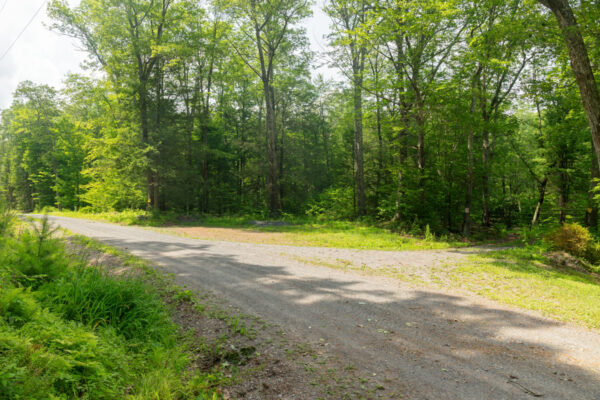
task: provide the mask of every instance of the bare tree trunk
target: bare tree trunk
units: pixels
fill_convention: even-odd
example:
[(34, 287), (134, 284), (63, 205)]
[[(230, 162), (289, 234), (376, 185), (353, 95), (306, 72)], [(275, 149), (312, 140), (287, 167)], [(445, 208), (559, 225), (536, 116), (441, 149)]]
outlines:
[(592, 163), (590, 173), (591, 177), (590, 181), (590, 185), (588, 195), (588, 206), (586, 210), (586, 214), (585, 219), (586, 225), (594, 231), (596, 231), (598, 227), (598, 206), (597, 202), (594, 198), (596, 188), (598, 184), (597, 180), (600, 179), (600, 170), (594, 153), (593, 151), (592, 158)]
[(531, 222), (531, 226), (535, 226), (538, 222), (542, 206), (545, 198), (545, 194), (548, 181), (548, 177), (546, 175), (542, 181), (539, 186), (539, 193), (538, 200), (534, 214)]
[[(467, 177), (465, 199), (465, 206), (463, 222), (463, 234), (466, 238), (471, 235), (471, 230), (472, 220), (471, 216), (473, 187), (473, 177), (474, 159), (473, 150), (474, 128), (470, 127), (468, 132), (467, 141), (467, 149), (468, 153), (467, 158)], [(472, 82), (471, 91), (472, 93), (470, 111), (471, 116), (474, 117), (475, 113), (477, 98), (476, 88), (482, 69), (480, 65), (474, 76)]]
[(425, 181), (425, 126), (424, 105), (420, 95), (417, 95), (417, 112), (416, 117), (417, 131), (417, 164), (419, 175), (418, 185), (419, 189), (419, 199), (420, 203), (418, 208), (419, 212), (419, 217), (424, 217), (426, 204)]
[(363, 120), (362, 93), (363, 77), (365, 50), (363, 46), (359, 49), (354, 49), (353, 54), (352, 66), (353, 72), (353, 83), (354, 121), (354, 142), (355, 180), (357, 199), (357, 215), (360, 217), (366, 215), (366, 201), (364, 179), (363, 139)]
[[(532, 227), (536, 225), (538, 221), (540, 216), (541, 210), (545, 197), (546, 189), (548, 181), (548, 172), (546, 172), (543, 178), (539, 184), (539, 193), (538, 200), (534, 214), (531, 223)], [(543, 132), (543, 125), (542, 116), (540, 108), (539, 102), (536, 97), (536, 108), (538, 119), (538, 124), (539, 138), (538, 140), (540, 148), (545, 148), (545, 142)], [(540, 180), (536, 178), (538, 181)]]
[(402, 217), (401, 208), (403, 198), (405, 194), (403, 180), (404, 179), (403, 172), (404, 164), (408, 157), (408, 134), (405, 127), (408, 125), (408, 110), (404, 107), (401, 111), (401, 120), (404, 127), (398, 134), (397, 142), (399, 143), (399, 149), (397, 183), (395, 210), (396, 209), (393, 219), (394, 223), (398, 223)]
[(572, 69), (574, 73), (579, 89), (583, 104), (588, 120), (598, 164), (600, 161), (600, 96), (591, 66), (586, 46), (577, 22), (572, 10), (567, 0), (539, 0), (539, 2), (550, 9), (554, 14), (561, 30), (568, 50)]
[(559, 222), (561, 225), (566, 222), (567, 210), (569, 198), (569, 178), (567, 170), (568, 164), (566, 160), (561, 160), (559, 166), (560, 164), (559, 180), (560, 178), (559, 187), (559, 205), (560, 211)]
[(381, 109), (380, 100), (378, 95), (376, 95), (376, 127), (378, 142), (378, 167), (377, 171), (376, 194), (376, 202), (377, 206), (379, 206), (381, 190), (381, 183), (383, 171), (384, 158), (383, 147), (383, 143), (381, 121)]
[(273, 92), (269, 81), (263, 80), (264, 91), (265, 95), (266, 115), (267, 141), (268, 176), (268, 204), (271, 217), (275, 217), (279, 215), (280, 211), (279, 201), (277, 156), (276, 135), (276, 124), (275, 117), (274, 100), (272, 96)]
[(279, 153), (279, 177), (280, 181), (279, 188), (279, 198), (282, 203), (284, 196), (284, 188), (282, 183), (284, 171), (285, 151), (285, 135), (286, 119), (285, 121), (286, 105), (282, 100), (280, 109), (281, 127), (281, 135)]
[(483, 135), (483, 157), (482, 155), (483, 173), (482, 179), (483, 181), (482, 196), (483, 200), (482, 209), (482, 221), (483, 225), (488, 227), (491, 225), (490, 206), (490, 187), (489, 164), (489, 132), (486, 130), (484, 130)]
[(329, 143), (328, 136), (325, 128), (325, 124), (324, 107), (321, 101), (320, 108), (320, 121), (321, 119), (320, 128), (323, 141), (323, 147), (325, 155), (326, 167), (326, 178), (327, 185), (331, 185), (331, 171), (330, 173), (331, 168), (330, 164)]
[[(142, 145), (149, 146), (149, 135), (148, 112), (147, 94), (145, 84), (141, 83), (138, 93), (139, 97), (140, 119), (142, 139)], [(147, 203), (146, 207), (148, 211), (154, 208), (155, 202), (153, 188), (153, 181), (154, 183), (153, 174), (149, 164), (145, 170), (146, 183)], [(150, 164), (149, 158), (146, 163)]]

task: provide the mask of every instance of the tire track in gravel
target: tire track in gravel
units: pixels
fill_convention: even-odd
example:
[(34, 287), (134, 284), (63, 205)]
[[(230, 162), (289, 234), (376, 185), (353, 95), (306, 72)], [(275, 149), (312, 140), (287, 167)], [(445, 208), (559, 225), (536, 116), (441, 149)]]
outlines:
[(215, 293), (247, 313), (258, 315), (280, 326), (292, 339), (317, 345), (339, 360), (339, 369), (354, 367), (358, 374), (381, 386), (378, 397), (420, 399), (531, 399), (539, 395), (546, 399), (600, 400), (600, 333), (541, 317), (535, 313), (511, 308), (477, 297), (440, 290), (421, 289), (398, 281), (319, 266), (301, 259), (347, 260), (357, 265), (367, 265), (372, 268), (387, 268), (397, 265), (417, 271), (420, 267), (461, 261), (472, 250), (399, 252), (315, 248), (196, 240), (158, 233), (150, 230), (63, 217), (50, 217), (51, 221), (73, 232), (88, 236), (154, 262), (176, 275), (179, 282)]

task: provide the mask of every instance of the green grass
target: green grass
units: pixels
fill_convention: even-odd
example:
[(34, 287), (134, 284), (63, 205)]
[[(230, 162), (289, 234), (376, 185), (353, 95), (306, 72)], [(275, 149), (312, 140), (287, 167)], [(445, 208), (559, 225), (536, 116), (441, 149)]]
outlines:
[(448, 268), (448, 273), (453, 285), (506, 304), (540, 312), (545, 315), (559, 320), (573, 322), (595, 329), (600, 329), (600, 276), (569, 270), (554, 268), (545, 255), (547, 249), (543, 246), (528, 246), (521, 248), (517, 248), (471, 256), (464, 264)]
[(44, 221), (37, 229), (33, 228), (17, 233), (14, 227), (5, 229), (0, 238), (0, 398), (5, 399), (186, 399), (217, 399), (221, 397), (213, 386), (220, 381), (209, 371), (204, 372), (191, 368), (192, 353), (185, 339), (180, 336), (157, 289), (136, 275), (116, 276), (98, 267), (89, 267), (80, 259), (67, 252), (62, 241), (53, 237), (47, 225)]
[(543, 245), (533, 245), (497, 251), (487, 252), (469, 256), (465, 259), (443, 265), (425, 265), (418, 268), (402, 266), (383, 268), (373, 268), (366, 265), (355, 265), (347, 260), (328, 261), (315, 258), (297, 257), (292, 258), (303, 263), (352, 272), (367, 276), (381, 276), (409, 283), (419, 287), (459, 290), (464, 293), (472, 293), (512, 306), (528, 310), (537, 311), (546, 316), (562, 321), (575, 323), (593, 329), (600, 329), (600, 275), (561, 268), (556, 268), (546, 256), (548, 249)]
[[(279, 226), (256, 226), (251, 223), (255, 218), (249, 216), (239, 217), (205, 217), (189, 220), (172, 213), (158, 214), (131, 210), (120, 212), (111, 212), (92, 214), (69, 211), (51, 211), (51, 215), (82, 218), (128, 225), (155, 227), (166, 233), (176, 233), (202, 239), (226, 240), (256, 243), (362, 249), (383, 250), (415, 250), (442, 249), (467, 246), (472, 244), (453, 237), (417, 236), (397, 233), (385, 228), (371, 224), (351, 221), (320, 221), (315, 219), (287, 217), (283, 220), (291, 225)], [(230, 230), (235, 235), (230, 235), (225, 232), (210, 232), (194, 233), (192, 227), (221, 228)]]

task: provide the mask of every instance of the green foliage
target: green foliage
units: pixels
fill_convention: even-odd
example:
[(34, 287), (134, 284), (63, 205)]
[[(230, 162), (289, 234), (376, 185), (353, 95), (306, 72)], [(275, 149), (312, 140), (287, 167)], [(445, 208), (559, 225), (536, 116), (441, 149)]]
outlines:
[(217, 393), (204, 383), (206, 377), (188, 372), (189, 358), (176, 333), (165, 306), (156, 290), (136, 276), (114, 276), (98, 267), (89, 267), (67, 254), (61, 242), (52, 237), (53, 228), (44, 220), (19, 234), (8, 230), (0, 239), (3, 245), (0, 249), (0, 398), (8, 400), (31, 399), (180, 399), (197, 397), (219, 399)]
[(98, 327), (110, 326), (127, 339), (134, 339), (144, 341), (160, 341), (171, 336), (174, 328), (170, 322), (163, 303), (140, 278), (131, 277), (119, 278), (108, 275), (99, 267), (81, 266), (70, 271), (68, 275), (61, 277), (45, 287), (43, 291), (52, 310), (68, 320), (80, 322), (94, 329)]
[[(245, 0), (217, 1), (207, 5), (191, 1), (82, 0), (75, 7), (62, 0), (53, 0), (48, 9), (55, 30), (75, 38), (88, 53), (90, 65), (102, 71), (99, 79), (69, 74), (62, 91), (25, 81), (16, 90), (13, 104), (3, 112), (0, 127), (0, 196), (13, 208), (28, 211), (50, 207), (98, 213), (148, 209), (205, 216), (242, 215), (265, 217), (270, 207), (295, 216), (311, 215), (323, 220), (352, 220), (363, 214), (401, 230), (424, 234), (427, 224), (435, 235), (454, 233), (479, 236), (503, 235), (516, 226), (529, 226), (539, 199), (543, 198), (537, 223), (575, 221), (595, 225), (598, 201), (593, 199), (595, 171), (589, 129), (559, 32), (533, 2), (406, 0), (401, 7), (390, 0), (371, 4), (356, 0), (331, 0), (322, 9), (331, 19), (330, 46), (344, 79), (337, 83), (310, 74), (314, 60), (302, 22), (312, 13), (307, 3), (285, 0), (262, 3)], [(584, 1), (575, 7), (586, 43), (596, 43), (595, 10)], [(122, 223), (154, 224), (162, 215), (133, 211), (131, 215), (119, 214), (110, 217)]]
[(18, 237), (4, 237), (5, 245), (0, 251), (0, 267), (13, 283), (26, 286), (37, 287), (51, 280), (55, 279), (65, 272), (70, 263), (69, 259), (66, 255), (63, 243), (52, 236), (55, 230), (50, 224), (46, 217), (41, 222), (33, 224)]
[(593, 240), (589, 231), (584, 227), (576, 223), (568, 223), (561, 226), (549, 235), (550, 241), (554, 247), (577, 257), (584, 258)]
[(353, 195), (352, 188), (348, 187), (344, 187), (340, 188), (332, 188), (327, 190), (320, 195), (318, 201), (311, 204), (306, 212), (307, 215), (317, 217), (320, 219), (329, 219), (333, 220), (338, 219), (348, 219), (354, 217)]

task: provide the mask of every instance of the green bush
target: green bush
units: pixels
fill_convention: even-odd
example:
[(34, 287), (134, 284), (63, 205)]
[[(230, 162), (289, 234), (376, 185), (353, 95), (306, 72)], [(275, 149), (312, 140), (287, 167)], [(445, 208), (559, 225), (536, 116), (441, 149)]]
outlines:
[(569, 223), (561, 226), (554, 231), (548, 237), (553, 248), (564, 251), (572, 255), (586, 260), (593, 264), (600, 262), (600, 244), (594, 240), (588, 229), (576, 223)]
[(69, 265), (69, 258), (66, 254), (63, 243), (59, 240), (52, 237), (55, 231), (45, 218), (38, 224), (32, 225), (32, 229), (24, 231), (19, 237), (4, 237), (4, 245), (0, 253), (0, 269), (8, 270), (8, 274), (12, 282), (24, 286), (37, 287), (42, 284), (56, 278), (66, 271)]
[(172, 335), (173, 329), (164, 305), (156, 293), (151, 290), (142, 280), (132, 277), (117, 277), (109, 275), (98, 267), (82, 266), (74, 269), (68, 274), (43, 288), (43, 292), (50, 302), (52, 310), (60, 314), (66, 319), (80, 322), (93, 328), (101, 326), (109, 326), (128, 339), (148, 340), (163, 342)]
[(592, 236), (586, 228), (576, 223), (568, 223), (561, 226), (551, 233), (549, 238), (550, 238), (551, 243), (555, 248), (566, 252), (577, 257), (585, 257), (586, 251), (592, 240)]
[(350, 219), (354, 217), (354, 205), (353, 201), (354, 195), (351, 187), (343, 187), (341, 188), (331, 188), (327, 190), (320, 195), (318, 200), (310, 204), (309, 208), (306, 212), (307, 215), (326, 220), (329, 219)]

